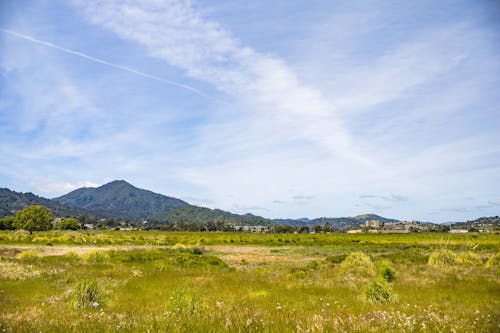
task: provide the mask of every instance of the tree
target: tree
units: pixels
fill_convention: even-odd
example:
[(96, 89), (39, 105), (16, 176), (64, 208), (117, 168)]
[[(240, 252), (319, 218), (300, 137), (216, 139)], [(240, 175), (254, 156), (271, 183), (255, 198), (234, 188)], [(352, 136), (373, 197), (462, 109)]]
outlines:
[(72, 218), (68, 219), (65, 219), (60, 222), (59, 228), (62, 230), (78, 230), (81, 228), (80, 223), (76, 220)]
[(15, 220), (14, 216), (6, 216), (0, 219), (0, 230), (11, 230), (15, 229), (15, 228), (14, 224)]
[(322, 232), (322, 228), (321, 225), (317, 224), (316, 223), (313, 227), (313, 231), (316, 233), (320, 233)]
[(53, 217), (49, 210), (43, 206), (33, 205), (35, 206), (30, 206), (25, 209), (21, 210), (16, 213), (15, 221), (15, 225), (17, 228), (26, 230), (32, 233), (32, 231), (38, 231), (47, 230), (51, 228), (51, 222), (53, 221)]

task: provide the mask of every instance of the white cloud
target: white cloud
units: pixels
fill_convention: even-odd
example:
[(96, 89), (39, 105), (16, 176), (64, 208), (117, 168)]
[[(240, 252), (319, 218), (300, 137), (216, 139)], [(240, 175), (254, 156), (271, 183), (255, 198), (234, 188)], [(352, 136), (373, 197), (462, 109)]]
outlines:
[[(151, 56), (165, 61), (171, 65), (184, 69), (187, 75), (212, 84), (220, 91), (236, 97), (247, 106), (251, 105), (251, 112), (248, 116), (251, 120), (264, 118), (268, 122), (272, 122), (274, 128), (278, 127), (283, 128), (282, 135), (283, 140), (297, 139), (310, 140), (326, 148), (330, 154), (339, 155), (359, 163), (368, 163), (366, 158), (357, 153), (341, 120), (319, 90), (302, 83), (293, 70), (280, 59), (276, 57), (259, 53), (244, 45), (218, 23), (204, 18), (191, 2), (174, 0), (160, 3), (155, 1), (143, 1), (139, 2), (110, 0), (97, 3), (87, 2), (78, 2), (89, 21), (113, 32), (123, 39), (135, 41), (146, 48)], [(234, 122), (230, 125), (245, 133), (246, 129), (245, 124)], [(212, 132), (210, 126), (208, 132)]]

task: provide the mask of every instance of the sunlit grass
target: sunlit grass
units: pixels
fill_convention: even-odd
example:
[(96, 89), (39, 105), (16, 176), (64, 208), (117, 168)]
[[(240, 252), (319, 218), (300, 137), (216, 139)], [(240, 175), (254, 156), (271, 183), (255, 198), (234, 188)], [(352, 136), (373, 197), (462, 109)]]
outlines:
[[(493, 332), (500, 330), (500, 269), (496, 258), (500, 245), (496, 235), (482, 235), (476, 238), (464, 237), (442, 239), (448, 235), (371, 236), (321, 235), (319, 242), (309, 245), (308, 235), (277, 235), (158, 233), (96, 233), (82, 234), (48, 232), (36, 234), (37, 239), (49, 239), (56, 244), (67, 244), (58, 249), (56, 245), (46, 247), (16, 245), (0, 246), (0, 329), (9, 332), (121, 332), (125, 331), (138, 332), (270, 332)], [(101, 241), (116, 236), (112, 246), (95, 245), (94, 249), (66, 242), (69, 236)], [(429, 265), (431, 255), (444, 250), (451, 251), (454, 265)], [(374, 284), (389, 286), (391, 295), (382, 300), (366, 295)], [(145, 244), (148, 237), (170, 239), (155, 245)], [(137, 242), (128, 247), (115, 247), (129, 241), (133, 236)], [(278, 238), (291, 240), (286, 246), (274, 244)], [(233, 239), (238, 245), (227, 245), (226, 239)], [(388, 283), (384, 274), (393, 276)], [(146, 245), (145, 249), (132, 246)], [(58, 237), (66, 241), (55, 242)]]

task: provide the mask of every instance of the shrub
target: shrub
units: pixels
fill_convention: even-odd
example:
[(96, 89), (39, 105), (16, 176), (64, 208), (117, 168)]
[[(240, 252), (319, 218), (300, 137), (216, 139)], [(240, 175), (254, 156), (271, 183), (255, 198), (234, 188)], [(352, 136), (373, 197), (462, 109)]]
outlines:
[(59, 227), (62, 230), (77, 230), (81, 229), (80, 223), (77, 220), (73, 219), (65, 219), (60, 222)]
[(396, 270), (390, 266), (386, 264), (385, 264), (381, 267), (380, 272), (380, 274), (383, 279), (388, 282), (392, 282), (395, 280), (396, 274)]
[(338, 264), (343, 262), (347, 256), (348, 255), (342, 254), (341, 255), (337, 255), (331, 256), (326, 258), (325, 261), (332, 264)]
[(487, 267), (491, 267), (498, 266), (500, 265), (500, 253), (498, 253), (488, 259), (485, 266)]
[(350, 270), (361, 273), (370, 274), (374, 274), (374, 264), (369, 256), (361, 252), (353, 252), (346, 257), (342, 263), (341, 267), (346, 270)]
[(89, 308), (94, 308), (102, 306), (103, 300), (102, 294), (99, 287), (97, 282), (94, 280), (83, 280), (78, 283), (75, 290), (74, 299), (76, 307)]
[(436, 251), (431, 254), (429, 258), (428, 264), (432, 266), (443, 266), (443, 267), (455, 265), (457, 262), (456, 254), (452, 251), (444, 249), (442, 250)]
[(463, 252), (459, 253), (456, 259), (457, 262), (463, 265), (482, 265), (482, 260), (480, 256), (470, 251), (466, 251), (468, 252)]
[(382, 279), (377, 279), (371, 283), (369, 287), (365, 291), (365, 296), (368, 301), (376, 303), (386, 303), (395, 300), (395, 297), (391, 285), (386, 281)]
[(20, 253), (16, 256), (17, 259), (23, 262), (29, 263), (33, 263), (37, 262), (40, 258), (37, 252), (30, 250), (29, 251), (25, 251)]

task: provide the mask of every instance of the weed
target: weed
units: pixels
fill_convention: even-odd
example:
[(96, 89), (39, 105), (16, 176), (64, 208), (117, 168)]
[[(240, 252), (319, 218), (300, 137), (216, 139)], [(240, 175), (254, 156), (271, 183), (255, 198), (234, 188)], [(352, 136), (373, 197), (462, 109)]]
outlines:
[(37, 252), (30, 250), (29, 251), (25, 251), (18, 254), (16, 257), (18, 260), (27, 263), (34, 263), (39, 261), (40, 257)]
[(362, 252), (353, 252), (348, 255), (344, 260), (341, 265), (342, 269), (347, 271), (351, 271), (368, 275), (374, 274), (374, 265), (370, 257)]
[(96, 280), (83, 280), (78, 283), (75, 290), (74, 295), (74, 303), (76, 307), (89, 308), (95, 308), (99, 307), (103, 305), (103, 300), (102, 293), (98, 284)]
[(441, 249), (432, 253), (429, 258), (428, 264), (432, 266), (442, 266), (440, 267), (452, 266), (456, 264), (457, 262), (457, 256), (453, 251), (445, 249)]
[(470, 251), (465, 251), (467, 252), (461, 252), (457, 255), (456, 259), (457, 263), (458, 263), (462, 265), (480, 265), (484, 264), (480, 256)]
[(383, 303), (392, 302), (395, 298), (392, 287), (386, 280), (382, 279), (375, 279), (365, 291), (365, 296), (368, 301), (376, 303)]
[(395, 280), (396, 276), (396, 270), (392, 267), (387, 264), (385, 264), (381, 267), (380, 272), (380, 274), (383, 279), (388, 282), (392, 282)]
[(492, 267), (499, 266), (500, 264), (500, 253), (496, 253), (496, 254), (489, 258), (486, 263), (485, 266), (488, 267)]

